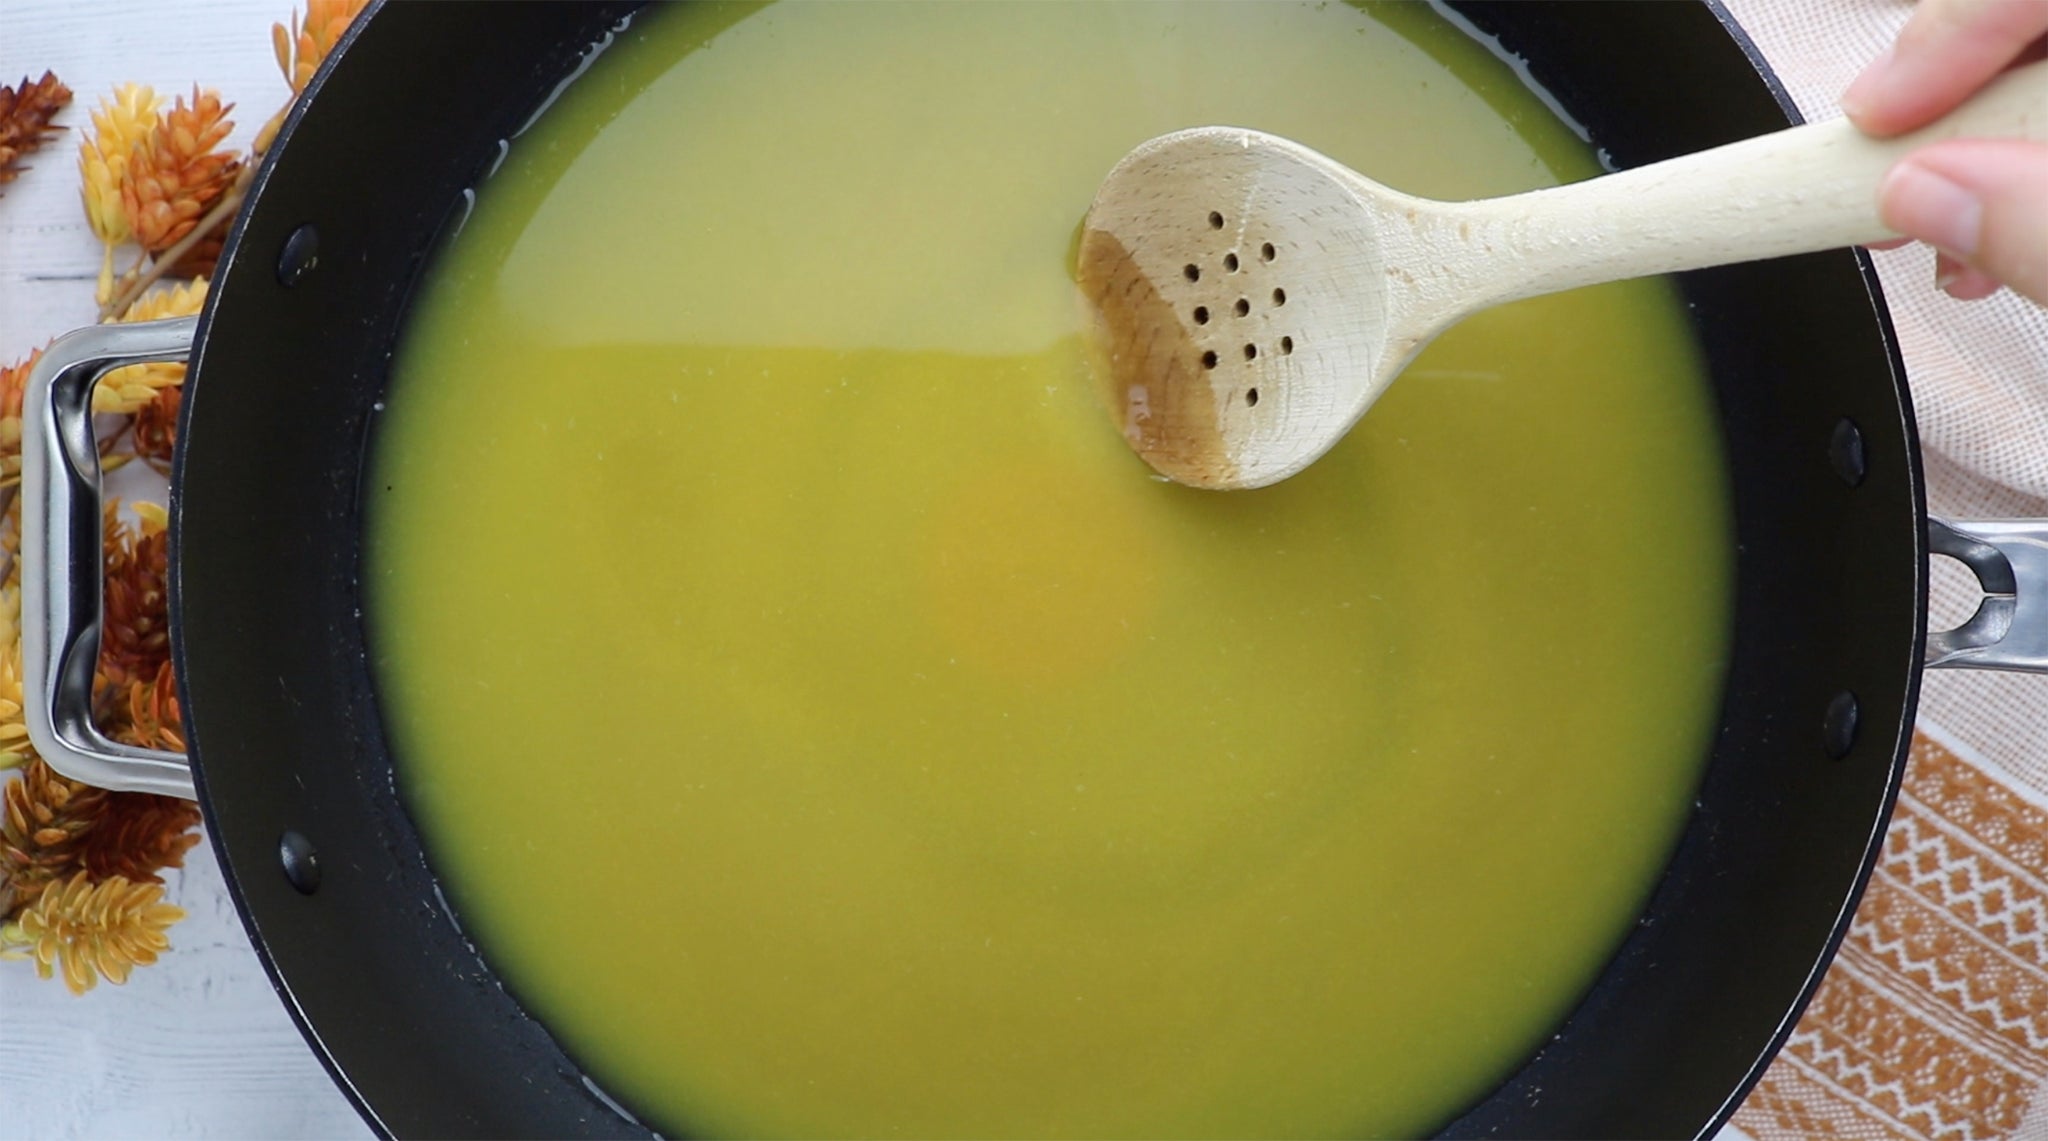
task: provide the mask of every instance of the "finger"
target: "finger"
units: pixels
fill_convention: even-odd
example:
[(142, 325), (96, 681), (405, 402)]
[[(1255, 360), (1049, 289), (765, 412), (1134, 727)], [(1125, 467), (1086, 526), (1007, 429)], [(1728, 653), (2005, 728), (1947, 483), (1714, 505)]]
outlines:
[(2002, 287), (1998, 281), (1979, 271), (1964, 266), (1953, 278), (1940, 287), (1954, 299), (1966, 301), (1978, 300), (1998, 292)]
[(1864, 132), (1885, 138), (1926, 124), (1946, 113), (2019, 57), (2048, 30), (2048, 0), (1922, 0), (1892, 46), (1869, 64), (1844, 92), (1840, 103), (1852, 121)]
[(2013, 140), (1953, 140), (1917, 150), (1893, 167), (1879, 188), (1879, 213), (1887, 228), (1925, 242), (2041, 304), (2048, 305), (2048, 146)]
[(1935, 270), (1935, 287), (1960, 300), (1976, 300), (2002, 289), (2001, 283), (1982, 272), (1972, 268), (1947, 253), (1937, 251)]
[(1897, 238), (1881, 242), (1871, 243), (1865, 248), (1875, 250), (1895, 250), (1912, 244), (1913, 238)]

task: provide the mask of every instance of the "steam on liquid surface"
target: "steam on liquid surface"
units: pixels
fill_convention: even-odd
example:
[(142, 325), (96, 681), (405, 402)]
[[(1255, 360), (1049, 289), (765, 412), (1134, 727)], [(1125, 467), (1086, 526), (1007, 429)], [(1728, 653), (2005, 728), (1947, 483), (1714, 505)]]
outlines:
[(371, 500), (370, 620), (405, 790), (468, 932), (602, 1085), (668, 1130), (730, 1135), (1311, 1135), (1426, 1132), (1489, 1088), (1551, 1030), (1624, 932), (1677, 832), (1708, 740), (1725, 645), (1727, 526), (1709, 404), (1675, 302), (1658, 282), (1613, 286), (1484, 313), (1436, 344), (1337, 451), (1280, 487), (1224, 496), (1155, 482), (1104, 420), (1063, 255), (1096, 182), (1136, 141), (1193, 123), (1241, 123), (1293, 137), (1414, 192), (1456, 199), (1589, 175), (1592, 159), (1496, 62), (1424, 13), (1325, 6), (868, 5), (683, 10), (642, 17), (512, 152), (434, 273), (397, 366)]

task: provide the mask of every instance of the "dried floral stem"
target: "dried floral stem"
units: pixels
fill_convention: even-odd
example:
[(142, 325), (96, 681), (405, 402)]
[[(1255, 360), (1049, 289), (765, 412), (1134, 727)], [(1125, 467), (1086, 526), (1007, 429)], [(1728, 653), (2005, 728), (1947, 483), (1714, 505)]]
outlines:
[(102, 303), (101, 321), (109, 319), (106, 309), (116, 294), (129, 289), (149, 266), (149, 256), (146, 251), (139, 251), (132, 265), (117, 277), (110, 276), (113, 253), (113, 246), (107, 246), (101, 284), (96, 296)]
[(235, 181), (214, 205), (184, 237), (157, 256), (137, 278), (122, 288), (113, 300), (100, 309), (101, 321), (125, 314), (147, 289), (178, 263), (185, 253), (216, 232), (239, 208), (254, 177), (255, 166), (251, 163), (240, 170)]

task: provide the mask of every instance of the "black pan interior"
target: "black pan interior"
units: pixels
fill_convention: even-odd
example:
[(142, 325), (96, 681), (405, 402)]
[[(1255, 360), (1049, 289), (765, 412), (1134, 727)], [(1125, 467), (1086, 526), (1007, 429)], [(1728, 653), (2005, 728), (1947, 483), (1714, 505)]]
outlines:
[[(407, 297), (438, 235), (463, 215), (464, 194), (547, 95), (635, 4), (385, 4), (366, 14), (286, 131), (224, 253), (188, 385), (173, 487), (173, 609), (179, 677), (209, 832), (267, 970), (309, 1040), (373, 1127), (392, 1136), (647, 1136), (602, 1100), (539, 1024), (523, 1014), (449, 919), (397, 795), (367, 667), (356, 574), (361, 525), (357, 491), (369, 429)], [(282, 871), (279, 842), (295, 832), (318, 854), (318, 890), (303, 894)]]
[[(646, 1135), (613, 1107), (501, 986), (449, 918), (398, 798), (366, 663), (357, 578), (360, 469), (405, 304), (424, 260), (511, 133), (634, 4), (389, 4), (366, 21), (287, 133), (227, 248), (188, 388), (172, 506), (175, 652), (210, 833), (272, 980), (330, 1069), (377, 1129), (400, 1136)], [(1788, 1028), (1845, 926), (1897, 790), (1917, 687), (1925, 577), (1917, 451), (1900, 369), (1866, 260), (1835, 253), (1687, 275), (1681, 283), (1712, 369), (1737, 505), (1737, 627), (1719, 738), (1695, 811), (1667, 874), (1634, 932), (1561, 1033), (1495, 1094), (1447, 1127), (1449, 1136), (1676, 1136), (1706, 1133), (1723, 1119)], [(1461, 17), (1519, 57), (1621, 167), (1785, 126), (1785, 104), (1731, 24), (1704, 4), (1453, 3)], [(1830, 757), (1823, 721), (1841, 693), (1854, 694), (1858, 729), (1846, 756)], [(284, 874), (279, 844), (290, 832), (318, 854), (318, 887), (308, 894)], [(1860, 435), (1865, 472), (1852, 482), (1838, 460), (1844, 420)]]

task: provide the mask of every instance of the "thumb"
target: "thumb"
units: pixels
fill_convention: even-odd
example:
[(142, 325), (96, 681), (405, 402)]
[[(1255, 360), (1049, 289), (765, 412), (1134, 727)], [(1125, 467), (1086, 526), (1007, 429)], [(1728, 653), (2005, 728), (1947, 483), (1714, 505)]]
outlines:
[(2023, 141), (1964, 139), (1935, 144), (1912, 152), (1893, 167), (1879, 187), (1879, 213), (1885, 225), (1902, 234), (1924, 241), (1964, 264), (2002, 282), (2037, 303), (2048, 306), (2048, 146)]

